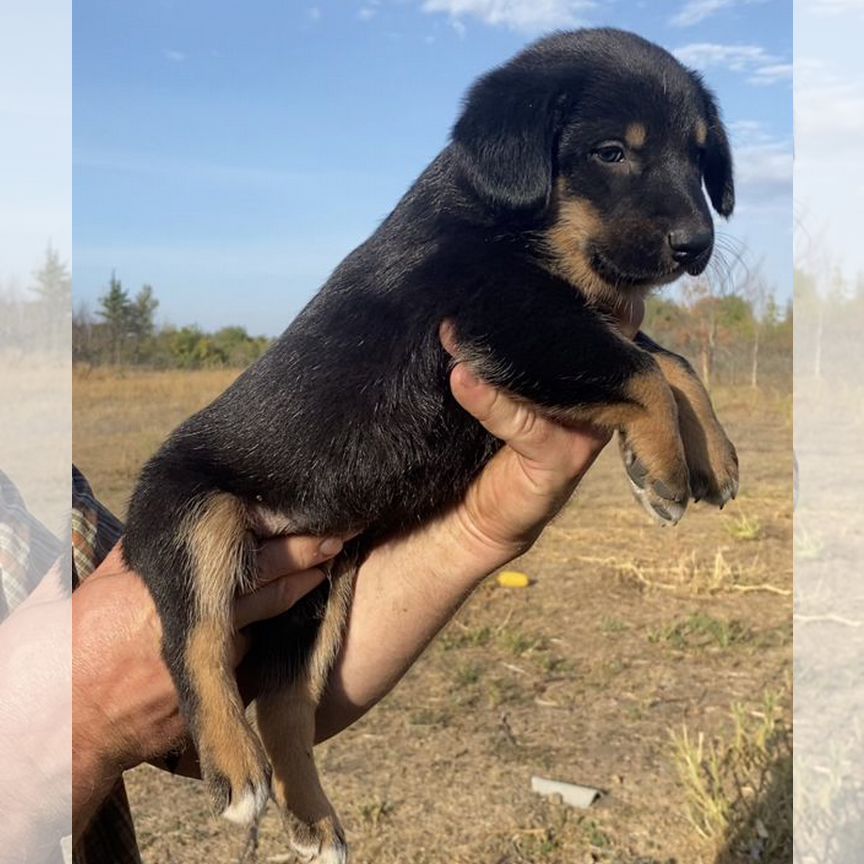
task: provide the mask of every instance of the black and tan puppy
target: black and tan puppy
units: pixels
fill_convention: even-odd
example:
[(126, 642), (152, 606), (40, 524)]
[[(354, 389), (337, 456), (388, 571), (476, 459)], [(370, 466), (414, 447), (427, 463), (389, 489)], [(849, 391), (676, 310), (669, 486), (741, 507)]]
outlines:
[[(145, 468), (131, 503), (124, 553), (153, 592), (165, 628), (164, 654), (176, 680), (214, 802), (229, 819), (250, 821), (273, 794), (285, 816), (294, 847), (305, 859), (333, 864), (347, 860), (341, 829), (319, 782), (312, 755), (314, 711), (340, 640), (357, 562), (381, 538), (416, 526), (461, 499), (469, 483), (500, 445), (453, 401), (448, 386), (449, 359), (439, 343), (439, 324), (452, 319), (462, 354), (481, 377), (563, 423), (587, 421), (619, 431), (631, 484), (651, 514), (664, 523), (678, 522), (691, 496), (722, 505), (737, 489), (737, 458), (690, 366), (640, 334), (634, 345), (618, 332), (608, 311), (684, 274), (702, 272), (713, 250), (713, 228), (702, 182), (716, 211), (726, 218), (734, 207), (730, 148), (713, 99), (698, 77), (663, 50), (634, 35), (614, 30), (581, 30), (545, 38), (474, 84), (447, 145), (371, 238), (351, 254), (265, 356), (212, 404), (180, 426)], [(338, 535), (360, 532), (332, 567), (332, 579), (282, 618), (256, 625), (249, 664), (259, 672), (258, 737), (246, 719), (230, 661), (232, 601), (238, 591), (254, 582), (254, 537), (284, 532)]]

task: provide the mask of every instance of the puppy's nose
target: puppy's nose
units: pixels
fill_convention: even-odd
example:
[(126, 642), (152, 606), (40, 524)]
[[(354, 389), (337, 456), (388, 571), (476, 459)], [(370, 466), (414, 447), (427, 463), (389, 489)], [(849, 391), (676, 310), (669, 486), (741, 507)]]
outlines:
[(671, 231), (668, 236), (668, 241), (672, 251), (673, 258), (678, 262), (684, 264), (691, 262), (698, 258), (711, 248), (713, 241), (713, 231), (702, 228), (684, 227)]

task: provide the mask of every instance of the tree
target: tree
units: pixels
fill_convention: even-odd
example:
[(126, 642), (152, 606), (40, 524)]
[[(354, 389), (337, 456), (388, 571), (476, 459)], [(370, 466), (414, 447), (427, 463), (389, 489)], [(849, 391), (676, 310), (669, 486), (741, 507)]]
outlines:
[(68, 266), (62, 261), (58, 252), (49, 242), (41, 268), (32, 273), (34, 281), (28, 289), (37, 296), (34, 321), (49, 348), (68, 351), (71, 315), (71, 296), (72, 282)]
[(152, 342), (155, 331), (154, 313), (159, 304), (151, 285), (145, 284), (138, 292), (134, 302), (129, 305), (129, 328), (133, 340), (134, 358), (136, 362), (140, 362), (152, 347)]
[(119, 365), (121, 361), (126, 339), (130, 329), (131, 317), (131, 305), (129, 297), (121, 282), (116, 277), (116, 272), (112, 271), (107, 293), (99, 298), (100, 308), (97, 314), (104, 320), (108, 334), (113, 362)]
[(72, 282), (68, 267), (60, 258), (59, 254), (49, 242), (46, 249), (44, 262), (41, 268), (33, 273), (35, 283), (30, 286), (30, 290), (36, 294), (39, 300), (50, 304), (53, 309), (60, 311), (67, 316), (71, 315), (71, 296)]

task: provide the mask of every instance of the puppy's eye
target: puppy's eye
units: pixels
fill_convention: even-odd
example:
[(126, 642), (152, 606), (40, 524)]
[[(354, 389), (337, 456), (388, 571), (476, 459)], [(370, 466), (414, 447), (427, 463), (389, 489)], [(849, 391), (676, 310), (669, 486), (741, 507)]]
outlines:
[(611, 164), (623, 162), (625, 158), (624, 148), (616, 144), (605, 144), (595, 148), (591, 152), (592, 157), (601, 162), (607, 164)]

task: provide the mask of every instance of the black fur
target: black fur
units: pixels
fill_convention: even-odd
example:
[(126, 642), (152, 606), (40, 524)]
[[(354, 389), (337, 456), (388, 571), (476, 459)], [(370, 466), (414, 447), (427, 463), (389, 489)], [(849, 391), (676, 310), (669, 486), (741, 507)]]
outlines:
[[(324, 535), (361, 531), (360, 552), (387, 535), (408, 530), (456, 502), (499, 444), (454, 402), (448, 387), (450, 361), (438, 342), (439, 323), (452, 318), (460, 344), (483, 378), (541, 407), (555, 411), (625, 400), (627, 382), (654, 363), (649, 354), (614, 333), (605, 314), (559, 273), (542, 238), (557, 218), (555, 184), (560, 179), (595, 206), (609, 231), (595, 252), (624, 294), (670, 278), (663, 237), (679, 219), (711, 223), (701, 189), (700, 158), (704, 159), (704, 178), (716, 210), (727, 216), (733, 205), (730, 151), (711, 97), (696, 78), (667, 53), (635, 36), (610, 29), (557, 34), (540, 42), (473, 86), (449, 144), (424, 172), (371, 238), (348, 256), (270, 350), (213, 403), (181, 425), (146, 466), (132, 498), (124, 547), (128, 563), (147, 580), (164, 624), (167, 661), (188, 699), (181, 657), (191, 614), (189, 565), (175, 534), (194, 502), (218, 490), (291, 517), (294, 531)], [(287, 669), (298, 668), (327, 598), (324, 586), (282, 618), (259, 625), (255, 663), (266, 667), (271, 684)], [(649, 132), (644, 160), (654, 160), (655, 170), (619, 176), (593, 161), (590, 150), (598, 141), (620, 137), (631, 118), (644, 122)], [(711, 131), (703, 158), (686, 137), (699, 118)], [(638, 228), (637, 224), (658, 232), (659, 246)]]

